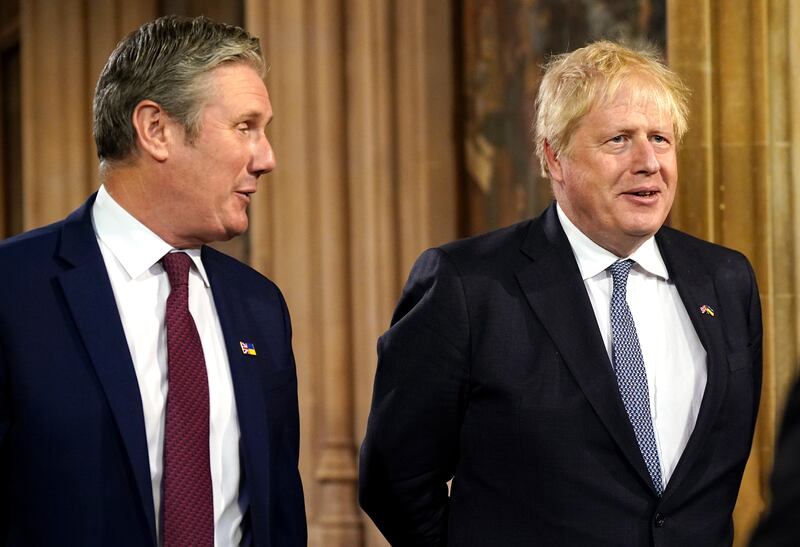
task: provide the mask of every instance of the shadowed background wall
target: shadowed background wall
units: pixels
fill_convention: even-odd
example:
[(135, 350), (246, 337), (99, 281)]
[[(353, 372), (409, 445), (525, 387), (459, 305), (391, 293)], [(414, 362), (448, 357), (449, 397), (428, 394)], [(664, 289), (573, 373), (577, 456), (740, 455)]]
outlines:
[(426, 247), (537, 214), (550, 199), (549, 188), (537, 175), (528, 129), (541, 63), (548, 52), (568, 50), (600, 37), (648, 40), (661, 48), (692, 89), (691, 129), (679, 153), (681, 187), (670, 221), (671, 225), (745, 252), (756, 267), (765, 314), (765, 382), (756, 440), (736, 511), (737, 545), (743, 545), (766, 500), (776, 423), (786, 390), (798, 369), (798, 242), (794, 235), (800, 222), (796, 162), (800, 160), (798, 95), (800, 87), (800, 9), (790, 0), (329, 0), (238, 0), (146, 0), (136, 3), (119, 0), (0, 0), (0, 237), (57, 220), (79, 205), (99, 185), (91, 130), (91, 98), (96, 76), (118, 39), (145, 21), (164, 13), (199, 14), (241, 25), (260, 36), (271, 70), (266, 79), (276, 116), (268, 132), (279, 162), (275, 172), (263, 178), (252, 206), (249, 234), (220, 246), (275, 280), (284, 291), (293, 317), (301, 406), (301, 460), (312, 546), (384, 546), (385, 542), (356, 507), (357, 450), (364, 431), (374, 376), (376, 338), (385, 330), (411, 262)]

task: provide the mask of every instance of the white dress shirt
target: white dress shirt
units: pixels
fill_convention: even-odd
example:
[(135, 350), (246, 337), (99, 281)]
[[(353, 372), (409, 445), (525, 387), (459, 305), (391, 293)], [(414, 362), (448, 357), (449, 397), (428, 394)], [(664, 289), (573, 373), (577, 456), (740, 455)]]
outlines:
[(627, 301), (635, 323), (646, 370), (654, 431), (659, 455), (663, 485), (667, 484), (684, 450), (695, 425), (707, 380), (706, 352), (696, 333), (675, 285), (671, 280), (654, 238), (650, 238), (628, 257), (618, 257), (593, 242), (572, 223), (558, 204), (557, 213), (577, 261), (609, 358), (611, 362), (611, 342), (610, 303), (613, 281), (607, 268), (621, 258), (631, 258), (635, 263), (630, 271), (627, 287)]
[[(170, 287), (167, 275), (158, 260), (174, 249), (123, 209), (101, 185), (92, 212), (93, 225), (109, 277), (136, 374), (142, 401), (157, 531), (160, 538), (160, 509), (164, 435), (165, 405), (168, 388), (165, 310)], [(209, 386), (210, 418), (210, 465), (213, 493), (215, 532), (215, 547), (231, 547), (239, 545), (241, 538), (240, 523), (248, 501), (240, 496), (239, 428), (229, 364), (221, 328), (208, 278), (202, 263), (199, 249), (184, 250), (191, 258), (194, 265), (189, 274), (189, 308), (198, 330), (206, 363)]]

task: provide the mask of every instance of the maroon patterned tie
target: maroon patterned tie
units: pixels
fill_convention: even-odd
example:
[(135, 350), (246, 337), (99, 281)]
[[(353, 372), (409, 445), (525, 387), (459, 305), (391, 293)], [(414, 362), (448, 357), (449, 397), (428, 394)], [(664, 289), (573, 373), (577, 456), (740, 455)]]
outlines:
[(168, 360), (168, 390), (166, 406), (163, 465), (162, 499), (164, 547), (214, 547), (214, 523), (212, 490), (209, 457), (209, 395), (206, 368), (199, 334), (188, 307), (188, 275), (192, 259), (182, 251), (165, 255), (161, 262), (168, 275), (171, 291), (166, 303), (166, 317)]

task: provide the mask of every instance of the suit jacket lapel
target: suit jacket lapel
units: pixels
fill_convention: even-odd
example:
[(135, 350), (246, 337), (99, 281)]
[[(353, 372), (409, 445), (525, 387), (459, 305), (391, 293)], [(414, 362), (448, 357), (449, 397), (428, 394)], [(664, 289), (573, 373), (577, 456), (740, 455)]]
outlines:
[[(209, 277), (216, 309), (220, 320), (231, 372), (241, 437), (240, 446), (240, 459), (243, 465), (242, 472), (248, 492), (251, 508), (251, 522), (255, 545), (268, 545), (269, 538), (264, 520), (256, 516), (269, 514), (269, 477), (267, 471), (269, 467), (268, 432), (265, 387), (262, 372), (269, 367), (269, 345), (263, 337), (263, 323), (249, 316), (247, 303), (252, 297), (243, 286), (236, 282), (238, 275), (228, 267), (220, 255), (211, 249), (204, 247), (202, 254), (203, 263)], [(244, 354), (240, 342), (255, 344), (256, 355)]]
[(696, 424), (682, 455), (664, 493), (665, 499), (678, 488), (689, 472), (700, 454), (711, 429), (717, 418), (726, 392), (728, 376), (727, 357), (722, 327), (722, 317), (718, 314), (714, 316), (701, 313), (700, 308), (705, 305), (721, 312), (712, 277), (702, 266), (703, 258), (690, 256), (685, 249), (674, 243), (668, 230), (662, 229), (655, 237), (669, 272), (670, 277), (674, 282), (697, 334), (707, 353), (707, 382)]
[(533, 223), (521, 250), (534, 261), (517, 273), (517, 278), (531, 306), (561, 354), (567, 366), (602, 422), (647, 486), (652, 489), (651, 481), (625, 409), (620, 398), (616, 381), (576, 260), (558, 219), (554, 204), (542, 216), (539, 223)]
[(97, 243), (91, 219), (92, 196), (83, 206), (67, 218), (62, 229), (59, 256), (72, 266), (58, 276), (68, 307), (108, 401), (128, 455), (142, 505), (154, 545), (156, 541), (154, 512), (146, 437), (140, 392), (129, 350), (104, 262)]

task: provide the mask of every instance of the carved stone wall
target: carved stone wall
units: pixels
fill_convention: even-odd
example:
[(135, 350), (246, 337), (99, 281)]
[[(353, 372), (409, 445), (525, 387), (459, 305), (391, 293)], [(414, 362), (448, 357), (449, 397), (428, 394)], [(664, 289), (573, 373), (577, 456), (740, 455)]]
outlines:
[(410, 264), (425, 248), (456, 237), (457, 202), (455, 164), (452, 4), (448, 1), (326, 0), (246, 2), (245, 18), (248, 29), (261, 36), (271, 71), (266, 80), (276, 117), (268, 133), (277, 154), (277, 170), (265, 179), (252, 205), (251, 264), (274, 279), (284, 291), (293, 318), (295, 350), (299, 375), (301, 410), (301, 471), (305, 485), (311, 546), (324, 547), (376, 546), (387, 544), (357, 508), (357, 450), (364, 433), (375, 368), (377, 337), (386, 329)]
[(755, 440), (735, 512), (737, 546), (744, 545), (768, 495), (767, 481), (773, 457), (776, 422), (782, 411), (786, 391), (797, 371), (800, 360), (798, 294), (800, 290), (799, 252), (797, 235), (800, 222), (800, 195), (797, 190), (800, 162), (800, 62), (800, 6), (790, 0), (673, 0), (668, 3), (668, 55), (670, 64), (681, 74), (694, 92), (691, 105), (690, 130), (679, 154), (680, 188), (671, 219), (674, 226), (744, 252), (755, 265), (764, 313), (764, 380), (760, 413)]
[(20, 7), (20, 28), (22, 87), (22, 117), (23, 227), (28, 229), (61, 219), (99, 186), (96, 153), (91, 131), (91, 102), (97, 77), (108, 56), (120, 38), (156, 15), (156, 0), (146, 0), (141, 2), (86, 0), (67, 0), (56, 2), (45, 0), (24, 0)]

